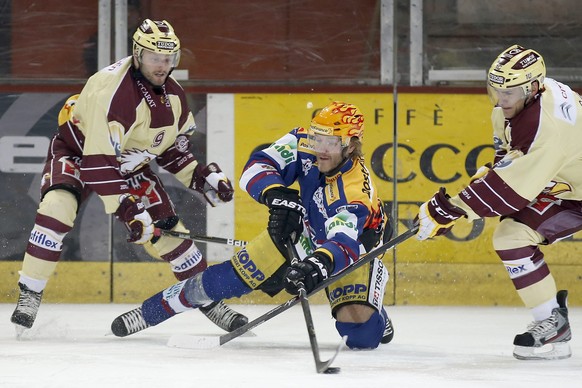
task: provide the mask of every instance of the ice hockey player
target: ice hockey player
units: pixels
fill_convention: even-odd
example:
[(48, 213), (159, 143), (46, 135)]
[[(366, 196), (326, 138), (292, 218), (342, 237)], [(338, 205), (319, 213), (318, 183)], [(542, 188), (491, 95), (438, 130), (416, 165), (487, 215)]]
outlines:
[[(18, 284), (20, 293), (17, 306), (11, 318), (19, 333), (33, 325), (41, 302), (43, 291), (61, 256), (64, 238), (72, 228), (80, 205), (94, 191), (102, 200), (107, 214), (113, 213), (129, 230), (129, 242), (143, 245), (150, 255), (168, 262), (177, 279), (183, 280), (205, 269), (207, 264), (201, 252), (192, 241), (168, 237), (154, 237), (154, 228), (186, 231), (160, 179), (148, 165), (153, 160), (186, 186), (203, 194), (212, 207), (233, 199), (233, 186), (215, 162), (205, 165), (197, 161), (190, 151), (189, 139), (196, 127), (182, 87), (169, 75), (178, 64), (180, 53), (180, 42), (169, 22), (146, 19), (137, 29), (133, 37), (133, 54), (99, 71), (88, 80), (81, 93), (70, 98), (58, 115), (58, 131), (51, 141), (41, 183), (41, 201), (26, 250)], [(203, 304), (201, 311), (221, 328), (230, 331), (246, 323), (247, 318), (231, 309), (219, 300)]]
[(565, 238), (582, 229), (582, 99), (570, 87), (546, 77), (546, 68), (542, 56), (534, 50), (515, 45), (503, 51), (489, 69), (487, 87), (494, 108), (492, 113), (493, 139), (495, 150), (494, 165), (481, 167), (472, 178), (470, 185), (451, 198), (442, 187), (429, 201), (421, 205), (418, 215), (420, 226), (417, 238), (423, 240), (446, 233), (460, 217), (465, 217), (470, 221), (485, 217), (502, 217), (493, 235), (494, 248), (503, 263), (516, 290), (526, 307), (530, 308), (534, 320), (524, 333), (516, 335), (514, 342), (514, 356), (519, 359), (560, 359), (572, 356), (570, 347), (571, 331), (568, 317), (567, 290), (558, 290), (540, 247)]
[[(269, 208), (268, 227), (228, 261), (210, 266), (206, 270), (172, 286), (144, 301), (142, 306), (119, 316), (112, 322), (112, 332), (118, 336), (125, 336), (158, 324), (178, 313), (218, 300), (241, 296), (257, 289), (273, 297), (284, 289), (291, 294), (298, 294), (298, 282), (303, 282), (308, 293), (331, 275), (341, 270), (382, 241), (386, 221), (378, 192), (362, 156), (362, 139), (364, 132), (364, 117), (357, 106), (343, 102), (332, 102), (317, 113), (308, 129), (297, 127), (267, 148), (252, 154), (245, 167), (240, 180), (240, 187), (251, 195), (255, 200)], [(347, 337), (347, 346), (354, 349), (370, 349), (391, 341), (394, 334), (392, 324), (382, 304), (389, 273), (377, 257), (373, 262), (340, 279), (326, 290), (338, 333)], [(289, 241), (296, 245), (300, 258), (298, 262), (290, 263), (286, 246)], [(295, 182), (299, 184), (300, 192), (289, 187)]]

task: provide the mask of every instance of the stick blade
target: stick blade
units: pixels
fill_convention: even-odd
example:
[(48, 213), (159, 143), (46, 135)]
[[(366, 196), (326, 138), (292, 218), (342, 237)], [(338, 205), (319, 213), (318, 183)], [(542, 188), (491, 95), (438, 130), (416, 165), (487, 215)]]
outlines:
[(173, 335), (168, 339), (167, 346), (171, 347), (187, 349), (211, 349), (216, 348), (220, 346), (220, 336), (204, 336), (182, 335)]
[(316, 360), (316, 369), (317, 373), (331, 374), (335, 374), (339, 373), (341, 369), (338, 367), (332, 367), (330, 366), (336, 358), (340, 351), (345, 347), (348, 336), (343, 336), (340, 343), (339, 343), (333, 356), (329, 360), (325, 361), (320, 361)]

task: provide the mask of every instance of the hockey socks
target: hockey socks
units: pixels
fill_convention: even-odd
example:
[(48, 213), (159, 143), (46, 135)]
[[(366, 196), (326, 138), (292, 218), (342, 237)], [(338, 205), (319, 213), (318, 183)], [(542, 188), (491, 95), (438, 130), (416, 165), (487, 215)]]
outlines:
[(375, 311), (369, 319), (363, 323), (352, 323), (335, 321), (336, 328), (341, 337), (347, 336), (346, 345), (351, 349), (376, 349), (382, 339), (386, 324), (385, 317), (380, 312)]
[(179, 313), (200, 306), (193, 306), (186, 300), (184, 291), (187, 281), (183, 281), (173, 285), (145, 300), (142, 305), (142, 311), (143, 317), (149, 326), (154, 326), (166, 320)]
[(148, 325), (154, 326), (184, 311), (206, 305), (212, 302), (235, 297), (239, 297), (252, 291), (252, 289), (245, 285), (236, 275), (230, 262), (225, 262), (209, 267), (203, 272), (163, 290), (143, 302), (142, 309), (143, 318)]

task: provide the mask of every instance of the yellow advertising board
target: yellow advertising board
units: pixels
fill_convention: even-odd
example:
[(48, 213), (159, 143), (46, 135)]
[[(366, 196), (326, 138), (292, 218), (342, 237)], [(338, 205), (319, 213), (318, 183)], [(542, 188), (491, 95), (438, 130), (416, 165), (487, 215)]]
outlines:
[[(420, 205), (427, 200), (441, 187), (453, 196), (466, 185), (477, 168), (493, 160), (492, 131), (490, 120), (491, 106), (486, 94), (456, 94), (400, 93), (397, 102), (397, 130), (396, 173), (394, 173), (394, 102), (391, 93), (372, 94), (235, 94), (235, 169), (240, 172), (251, 153), (255, 150), (268, 145), (297, 126), (308, 126), (313, 114), (332, 100), (343, 100), (358, 105), (365, 115), (364, 151), (366, 161), (384, 201), (390, 209), (396, 193), (398, 208), (398, 228), (399, 234), (412, 223)], [(394, 288), (387, 291), (386, 303), (437, 304), (499, 304), (512, 305), (520, 303), (502, 264), (493, 250), (491, 236), (499, 220), (495, 217), (470, 223), (460, 220), (449, 235), (422, 242), (411, 239), (399, 246), (391, 264), (388, 255), (383, 259), (393, 274)], [(582, 268), (573, 258), (579, 257), (580, 245), (576, 238), (543, 250), (549, 254), (551, 267), (564, 288), (582, 287), (574, 274)], [(236, 198), (236, 235), (244, 239), (251, 239), (266, 227), (268, 210), (239, 189)]]
[[(490, 108), (485, 95), (425, 94), (401, 94), (398, 103), (397, 196), (399, 207), (400, 230), (415, 217), (419, 206), (443, 185), (451, 194), (460, 190), (477, 168), (493, 158), (491, 131), (489, 122)], [(365, 115), (364, 153), (384, 202), (391, 203), (394, 197), (393, 141), (394, 137), (393, 99), (391, 94), (347, 94), (339, 95), (317, 94), (281, 94), (235, 95), (235, 132), (237, 148), (235, 166), (237, 171), (241, 171), (252, 150), (268, 145), (297, 126), (308, 126), (313, 114), (335, 98), (357, 104)], [(431, 250), (416, 244), (407, 244), (403, 252), (407, 261), (465, 261), (470, 262), (491, 260), (492, 252), (487, 238), (490, 227), (495, 221), (489, 220), (483, 223), (459, 225), (450, 237), (430, 242)], [(249, 239), (263, 230), (266, 224), (266, 209), (255, 202), (245, 193), (239, 191), (236, 199), (237, 207), (237, 230), (242, 238)]]

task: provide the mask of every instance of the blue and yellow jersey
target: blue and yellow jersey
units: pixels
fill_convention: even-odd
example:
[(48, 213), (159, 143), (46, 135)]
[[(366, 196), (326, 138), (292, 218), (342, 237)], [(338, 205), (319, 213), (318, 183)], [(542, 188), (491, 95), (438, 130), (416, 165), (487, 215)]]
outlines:
[(299, 184), (302, 201), (307, 211), (305, 223), (310, 238), (316, 250), (323, 250), (334, 259), (334, 273), (338, 272), (357, 259), (370, 248), (362, 239), (364, 232), (375, 233), (379, 242), (385, 223), (385, 217), (381, 201), (371, 175), (362, 158), (348, 159), (333, 176), (326, 176), (319, 171), (315, 155), (307, 143), (307, 129), (297, 127), (265, 149), (254, 153), (245, 166), (239, 183), (241, 188), (258, 201), (265, 190), (275, 186), (291, 186), (295, 181)]

